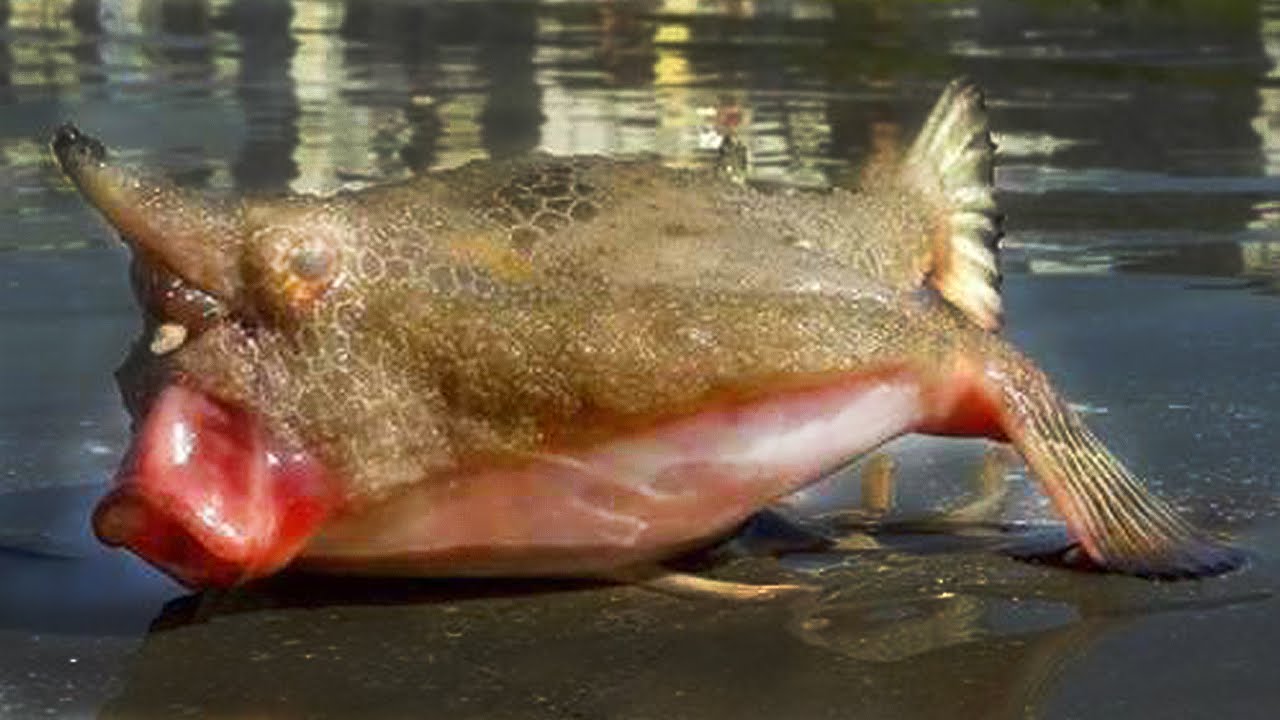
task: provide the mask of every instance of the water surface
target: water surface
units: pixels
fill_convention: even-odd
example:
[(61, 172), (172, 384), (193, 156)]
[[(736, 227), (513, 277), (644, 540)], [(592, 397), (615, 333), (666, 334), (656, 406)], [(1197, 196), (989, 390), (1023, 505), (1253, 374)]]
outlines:
[[(0, 2), (0, 467), (0, 716), (577, 717), (822, 717), (1271, 718), (1280, 702), (1278, 603), (1280, 532), (1275, 443), (1280, 414), (1280, 8), (1271, 3), (1134, 3), (785, 1), (489, 2), (167, 0)], [(1052, 374), (1108, 442), (1159, 490), (1209, 527), (1235, 534), (1254, 557), (1248, 570), (1210, 582), (1163, 584), (1028, 565), (1002, 555), (990, 534), (899, 538), (880, 550), (741, 561), (716, 570), (728, 577), (805, 580), (822, 591), (805, 599), (750, 608), (681, 600), (633, 589), (565, 583), (338, 583), (293, 578), (248, 591), (190, 596), (130, 558), (100, 549), (87, 532), (87, 513), (117, 464), (129, 431), (110, 375), (138, 329), (120, 246), (53, 169), (45, 145), (52, 128), (71, 118), (129, 158), (210, 190), (323, 192), (540, 148), (560, 153), (655, 153), (674, 166), (713, 160), (717, 118), (736, 117), (753, 157), (752, 179), (813, 189), (854, 181), (862, 158), (909, 137), (946, 80), (967, 73), (986, 86), (1001, 153), (997, 176), (1009, 231), (1002, 260), (1010, 335)], [(892, 517), (909, 519), (971, 501), (981, 445), (911, 439), (895, 444), (900, 474)], [(1015, 465), (1000, 520), (1053, 522), (1044, 499)], [(804, 499), (810, 509), (859, 495), (857, 470)]]

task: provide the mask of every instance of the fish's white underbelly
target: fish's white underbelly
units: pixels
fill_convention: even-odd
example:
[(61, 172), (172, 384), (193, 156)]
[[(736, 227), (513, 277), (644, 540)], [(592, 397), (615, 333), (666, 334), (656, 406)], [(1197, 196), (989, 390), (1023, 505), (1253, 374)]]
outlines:
[(844, 377), (819, 387), (788, 391), (744, 404), (720, 406), (566, 454), (531, 454), (524, 462), (450, 477), (434, 478), (381, 503), (334, 521), (307, 546), (301, 562), (331, 571), (415, 575), (539, 575), (599, 572), (667, 557), (729, 531), (756, 510), (820, 477), (824, 473), (920, 424), (925, 410), (919, 384), (903, 373)]

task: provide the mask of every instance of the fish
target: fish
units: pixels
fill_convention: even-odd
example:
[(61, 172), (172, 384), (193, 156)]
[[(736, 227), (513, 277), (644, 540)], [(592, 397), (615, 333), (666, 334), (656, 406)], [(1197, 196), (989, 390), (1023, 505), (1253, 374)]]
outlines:
[(331, 573), (409, 576), (608, 576), (654, 565), (721, 539), (753, 514), (899, 435), (915, 433), (986, 438), (1010, 444), (1029, 464), (1080, 549), (1101, 569), (1146, 577), (1181, 578), (1223, 573), (1243, 563), (1240, 551), (1183, 519), (1108, 451), (1035, 364), (1003, 337), (997, 249), (1002, 224), (992, 185), (994, 149), (981, 88), (962, 78), (947, 86), (910, 146), (868, 165), (859, 187), (819, 193), (767, 191), (713, 169), (670, 169), (650, 158), (534, 155), (478, 161), (375, 187), (321, 195), (240, 196), (200, 193), (114, 161), (102, 143), (68, 123), (54, 133), (50, 147), (62, 171), (132, 249), (132, 281), (153, 339), (135, 347), (137, 390), (124, 392), (137, 427), (114, 484), (93, 513), (94, 532), (191, 587), (234, 586), (290, 568)]

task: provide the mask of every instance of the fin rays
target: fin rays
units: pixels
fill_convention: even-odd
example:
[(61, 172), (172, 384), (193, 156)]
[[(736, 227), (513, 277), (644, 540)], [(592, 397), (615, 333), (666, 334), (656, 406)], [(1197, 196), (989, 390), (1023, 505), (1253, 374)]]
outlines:
[(1065, 516), (1070, 527), (1093, 560), (1106, 569), (1142, 576), (1166, 578), (1194, 577), (1221, 573), (1242, 564), (1242, 555), (1193, 527), (1162, 500), (1146, 491), (1135, 477), (1050, 390), (1042, 378), (1035, 378), (1034, 386), (1005, 391), (1006, 403), (1013, 416), (1015, 427), (1010, 434)]
[(1002, 303), (997, 288), (1000, 280), (995, 253), (1001, 232), (993, 188), (994, 145), (991, 140), (982, 92), (971, 80), (959, 79), (951, 83), (941, 96), (905, 158), (903, 176), (907, 182), (925, 194), (939, 209), (938, 227), (933, 234), (932, 262), (928, 280), (942, 296), (979, 326), (989, 330), (998, 329), (1002, 320)]

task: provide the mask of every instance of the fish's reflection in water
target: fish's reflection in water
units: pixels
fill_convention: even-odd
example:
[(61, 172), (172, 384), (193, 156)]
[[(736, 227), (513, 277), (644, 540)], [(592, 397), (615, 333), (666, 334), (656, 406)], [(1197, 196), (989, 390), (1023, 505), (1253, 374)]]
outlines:
[[(819, 717), (833, 711), (848, 717), (1021, 717), (1053, 690), (1059, 672), (1100, 637), (1159, 611), (1196, 610), (1266, 597), (1246, 582), (1221, 584), (1211, 594), (1187, 584), (1158, 587), (1150, 583), (1030, 566), (990, 555), (938, 556), (870, 561), (822, 578), (823, 592), (798, 601), (751, 605), (667, 597), (641, 588), (577, 583), (379, 582), (336, 583), (299, 577), (251, 589), (185, 598), (168, 606), (146, 639), (123, 692), (108, 705), (102, 717), (170, 717), (176, 707), (207, 716), (321, 717), (325, 716), (572, 717)], [(756, 560), (730, 566), (733, 577), (749, 580), (777, 572)]]

